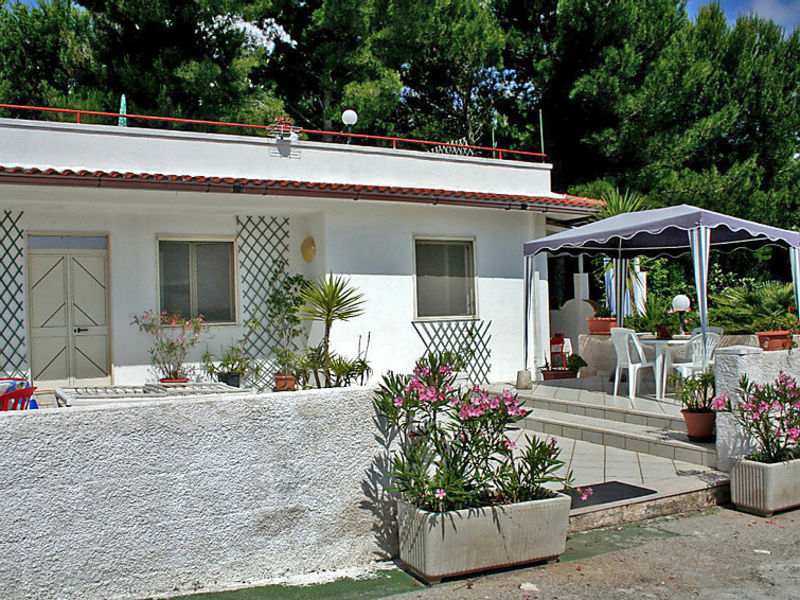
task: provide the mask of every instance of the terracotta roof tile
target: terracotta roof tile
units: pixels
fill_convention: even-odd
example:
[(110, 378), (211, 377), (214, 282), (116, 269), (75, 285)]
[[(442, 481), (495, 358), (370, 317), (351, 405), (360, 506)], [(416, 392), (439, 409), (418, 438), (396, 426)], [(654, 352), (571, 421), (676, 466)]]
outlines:
[[(239, 183), (244, 191), (256, 191), (253, 186), (260, 186), (258, 193), (264, 193), (264, 187), (301, 192), (329, 192), (337, 194), (356, 192), (360, 195), (373, 195), (375, 199), (391, 200), (395, 198), (423, 198), (428, 201), (432, 196), (436, 202), (441, 197), (448, 198), (448, 204), (479, 205), (506, 209), (514, 205), (526, 204), (539, 207), (563, 206), (579, 210), (593, 210), (603, 203), (594, 199), (569, 195), (533, 196), (424, 188), (411, 188), (395, 186), (335, 183), (300, 181), (238, 178), (228, 177), (150, 173), (138, 173), (114, 171), (92, 171), (84, 170), (27, 168), (18, 166), (0, 166), (0, 182), (5, 177), (17, 181), (28, 179), (53, 178), (55, 184), (60, 179), (78, 180), (92, 178), (91, 185), (98, 185), (97, 180), (124, 180), (130, 182), (141, 181), (143, 189), (153, 182), (172, 183), (179, 187), (186, 183), (230, 184)], [(38, 180), (30, 183), (45, 183)]]

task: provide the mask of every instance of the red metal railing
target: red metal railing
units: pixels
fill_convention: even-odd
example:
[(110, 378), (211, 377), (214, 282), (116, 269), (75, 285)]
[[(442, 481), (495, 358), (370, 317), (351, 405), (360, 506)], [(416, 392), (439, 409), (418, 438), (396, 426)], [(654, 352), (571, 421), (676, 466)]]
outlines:
[[(535, 158), (544, 159), (548, 155), (541, 153), (488, 147), (447, 142), (440, 142), (409, 138), (308, 129), (301, 128), (297, 132), (312, 136), (324, 136), (343, 139), (344, 142), (353, 139), (379, 142), (383, 144), (390, 143), (393, 149), (398, 149), (398, 144), (409, 145), (419, 145), (431, 147), (447, 147), (487, 153), (502, 160), (507, 154), (516, 159)], [(148, 115), (125, 114), (102, 111), (7, 104), (0, 103), (0, 108), (74, 115), (77, 123), (81, 123), (82, 116), (95, 116), (113, 118), (121, 118), (145, 121), (246, 129), (273, 130), (273, 125), (250, 124), (233, 122), (179, 118)]]

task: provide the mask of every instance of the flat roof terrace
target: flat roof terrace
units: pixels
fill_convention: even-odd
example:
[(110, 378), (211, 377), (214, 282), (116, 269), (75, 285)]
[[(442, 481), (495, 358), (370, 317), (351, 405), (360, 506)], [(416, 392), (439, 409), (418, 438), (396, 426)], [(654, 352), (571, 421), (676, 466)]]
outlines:
[[(0, 118), (0, 183), (17, 183), (146, 188), (334, 197), (460, 205), (512, 209), (546, 210), (551, 218), (569, 219), (594, 211), (599, 201), (551, 192), (550, 183), (551, 164), (543, 162), (543, 154), (447, 143), (300, 129), (283, 122), (273, 125), (254, 125), (166, 118), (143, 115), (123, 115), (130, 120), (174, 122), (176, 126), (231, 127), (238, 131), (249, 129), (263, 135), (243, 135), (81, 123), (88, 115), (118, 118), (116, 113), (7, 105), (0, 104), (0, 108), (27, 109), (34, 117), (44, 111), (78, 121), (70, 122)], [(310, 135), (340, 141), (311, 141)]]

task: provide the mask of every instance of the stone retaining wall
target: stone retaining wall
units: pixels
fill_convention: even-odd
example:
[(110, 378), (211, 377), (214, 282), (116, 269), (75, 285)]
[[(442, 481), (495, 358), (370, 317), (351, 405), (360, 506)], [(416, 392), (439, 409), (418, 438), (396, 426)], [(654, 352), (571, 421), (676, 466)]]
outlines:
[(153, 402), (99, 407), (81, 407), (0, 414), (0, 598), (77, 599), (86, 600), (174, 595), (196, 589), (216, 590), (284, 576), (364, 565), (396, 553), (396, 541), (391, 521), (392, 505), (382, 487), (385, 482), (385, 449), (377, 438), (369, 389), (353, 388), (290, 393)]

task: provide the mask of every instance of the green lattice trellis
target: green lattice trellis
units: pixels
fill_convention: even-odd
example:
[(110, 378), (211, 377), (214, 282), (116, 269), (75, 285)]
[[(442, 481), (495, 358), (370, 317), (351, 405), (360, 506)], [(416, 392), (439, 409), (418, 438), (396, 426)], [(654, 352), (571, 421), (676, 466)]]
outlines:
[[(237, 237), (239, 269), (240, 273), (244, 322), (254, 318), (263, 323), (265, 302), (271, 291), (269, 284), (272, 268), (281, 261), (288, 261), (289, 241), (289, 219), (263, 216), (238, 216), (237, 221)], [(270, 390), (273, 386), (272, 376), (275, 370), (274, 355), (272, 349), (277, 343), (269, 327), (262, 327), (249, 336), (246, 350), (262, 368), (257, 376), (249, 378), (245, 385), (261, 390)]]
[(0, 299), (0, 371), (6, 376), (27, 377), (28, 372), (27, 349), (23, 304), (25, 282), (23, 266), (24, 258), (24, 233), (21, 226), (22, 212), (5, 210), (0, 219), (0, 267), (2, 271), (3, 293)]
[(467, 375), (472, 383), (479, 384), (488, 383), (488, 375), (491, 368), (490, 333), (491, 321), (469, 320), (456, 320), (452, 321), (436, 321), (414, 322), (413, 326), (424, 344), (427, 352), (460, 351), (468, 357), (465, 369)]

